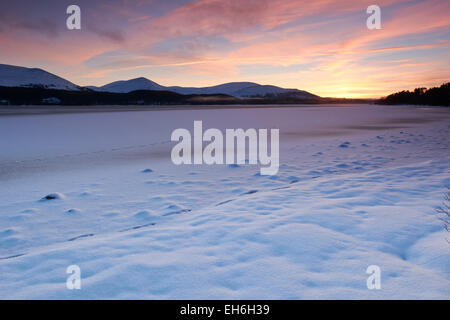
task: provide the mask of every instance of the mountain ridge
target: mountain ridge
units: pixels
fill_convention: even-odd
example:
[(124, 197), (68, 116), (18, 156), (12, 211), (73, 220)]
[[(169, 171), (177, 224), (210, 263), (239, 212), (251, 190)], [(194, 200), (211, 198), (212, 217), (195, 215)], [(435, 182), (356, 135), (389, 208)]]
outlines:
[(289, 94), (295, 95), (301, 98), (318, 98), (320, 97), (303, 90), (295, 89), (287, 89), (272, 85), (263, 85), (252, 82), (230, 82), (208, 87), (193, 87), (171, 86), (163, 86), (146, 78), (141, 77), (128, 80), (115, 81), (100, 87), (86, 87), (97, 91), (121, 93), (127, 93), (138, 90), (146, 90), (169, 91), (185, 95), (195, 94), (199, 95), (210, 94), (224, 94), (239, 98), (248, 98), (257, 97), (262, 98), (270, 96), (270, 97)]
[(30, 88), (35, 87), (39, 87), (47, 89), (53, 89), (64, 90), (79, 91), (80, 87), (65, 79), (39, 68), (29, 68), (4, 64), (0, 64), (0, 86), (9, 87), (26, 87)]
[(145, 90), (156, 91), (168, 91), (184, 95), (209, 95), (222, 94), (229, 95), (236, 98), (262, 98), (269, 97), (271, 98), (279, 96), (303, 99), (317, 99), (321, 97), (302, 90), (294, 89), (287, 89), (271, 85), (262, 85), (252, 82), (233, 82), (225, 83), (213, 86), (201, 87), (163, 86), (155, 82), (144, 77), (140, 77), (127, 80), (120, 80), (112, 82), (102, 86), (79, 86), (63, 78), (46, 71), (42, 69), (0, 64), (0, 86), (9, 87), (41, 88), (50, 89), (76, 91), (83, 90), (91, 90), (100, 92), (121, 93), (129, 93), (135, 91)]

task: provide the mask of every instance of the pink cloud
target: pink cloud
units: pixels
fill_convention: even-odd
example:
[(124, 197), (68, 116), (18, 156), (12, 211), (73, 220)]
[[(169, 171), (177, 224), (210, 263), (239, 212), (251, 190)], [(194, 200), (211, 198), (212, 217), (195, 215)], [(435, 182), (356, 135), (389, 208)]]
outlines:
[[(340, 88), (345, 88), (342, 94), (359, 95), (388, 92), (399, 80), (408, 85), (441, 81), (449, 70), (443, 66), (448, 59), (449, 39), (443, 38), (450, 30), (450, 2), (446, 0), (430, 0), (417, 3), (405, 0), (378, 0), (377, 4), (382, 7), (382, 30), (369, 30), (365, 27), (366, 9), (373, 1), (340, 0), (318, 0), (312, 1), (286, 0), (200, 0), (176, 8), (159, 17), (152, 17), (152, 13), (141, 10), (148, 2), (144, 1), (104, 2), (99, 10), (94, 13), (99, 33), (104, 32), (103, 37), (96, 37), (92, 32), (64, 33), (57, 38), (38, 37), (29, 32), (13, 30), (7, 33), (0, 33), (2, 48), (0, 55), (2, 62), (27, 65), (39, 63), (38, 67), (49, 66), (51, 71), (85, 81), (94, 78), (97, 85), (117, 79), (125, 74), (133, 75), (142, 69), (143, 75), (152, 78), (154, 69), (180, 71), (172, 83), (188, 85), (206, 85), (229, 81), (247, 80), (308, 89), (319, 94), (330, 95), (337, 94)], [(244, 80), (238, 69), (244, 65), (283, 66), (284, 74), (246, 74)], [(439, 56), (437, 64), (430, 58), (419, 61), (411, 60), (407, 53), (421, 50), (428, 52), (447, 50), (447, 56)], [(405, 53), (404, 62), (383, 58), (369, 66), (365, 62), (366, 58), (394, 52), (400, 54)], [(184, 37), (190, 40), (185, 43), (177, 43), (177, 51), (168, 45), (159, 51), (152, 50), (159, 44)], [(314, 63), (314, 67), (308, 70), (289, 70), (290, 65)], [(124, 57), (106, 58), (102, 54), (116, 51), (125, 52)], [(218, 38), (225, 39), (224, 44), (215, 46), (207, 41)], [(418, 39), (422, 35), (424, 40), (408, 44), (408, 39)], [(123, 33), (104, 33), (110, 28)], [(439, 34), (428, 39), (424, 35), (430, 33)], [(85, 63), (96, 58), (97, 65)], [(393, 40), (404, 39), (397, 46)]]

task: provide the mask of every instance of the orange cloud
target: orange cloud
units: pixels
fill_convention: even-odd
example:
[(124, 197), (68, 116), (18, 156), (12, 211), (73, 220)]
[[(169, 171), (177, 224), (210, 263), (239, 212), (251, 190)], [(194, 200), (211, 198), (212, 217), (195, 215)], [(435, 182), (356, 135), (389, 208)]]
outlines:
[[(42, 67), (83, 85), (100, 84), (137, 75), (146, 76), (155, 81), (165, 80), (167, 84), (196, 86), (209, 85), (231, 81), (252, 81), (309, 90), (315, 93), (328, 96), (365, 96), (382, 95), (406, 86), (440, 84), (448, 75), (450, 21), (448, 15), (450, 4), (449, 0), (432, 0), (416, 2), (405, 0), (377, 0), (382, 10), (382, 30), (368, 30), (365, 25), (366, 9), (373, 1), (340, 0), (317, 0), (313, 1), (287, 0), (200, 0), (165, 10), (158, 18), (143, 9), (149, 4), (158, 5), (158, 1), (129, 1), (102, 1), (92, 12), (96, 27), (77, 33), (59, 31), (58, 37), (40, 36), (26, 30), (9, 30), (4, 33), (0, 22), (1, 59), (3, 63)], [(170, 79), (167, 74), (176, 74), (176, 78)], [(268, 73), (259, 71), (259, 67)]]

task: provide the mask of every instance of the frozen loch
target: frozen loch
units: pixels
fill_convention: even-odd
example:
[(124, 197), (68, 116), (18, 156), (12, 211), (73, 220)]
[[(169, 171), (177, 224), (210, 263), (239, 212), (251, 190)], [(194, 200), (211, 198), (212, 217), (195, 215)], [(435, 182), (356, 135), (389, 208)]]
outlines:
[[(63, 299), (357, 299), (450, 299), (450, 234), (445, 231), (436, 211), (450, 182), (450, 108), (356, 105), (224, 109), (45, 114), (0, 116), (0, 298)], [(195, 120), (202, 120), (204, 128), (279, 128), (279, 169), (276, 175), (264, 176), (256, 164), (197, 165), (174, 165), (171, 160), (171, 133), (178, 128), (192, 128)], [(81, 289), (67, 289), (68, 266), (79, 266)], [(376, 265), (380, 271), (379, 288), (369, 289), (367, 268)]]

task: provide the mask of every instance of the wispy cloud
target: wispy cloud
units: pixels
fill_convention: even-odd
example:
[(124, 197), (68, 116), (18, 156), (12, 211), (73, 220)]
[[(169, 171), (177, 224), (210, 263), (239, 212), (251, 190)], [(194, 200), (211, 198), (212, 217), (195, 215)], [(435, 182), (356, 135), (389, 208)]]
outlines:
[[(3, 0), (0, 6), (0, 27), (0, 41), (5, 44), (0, 52), (1, 62), (43, 67), (81, 84), (100, 84), (138, 75), (168, 84), (189, 85), (209, 85), (231, 81), (253, 81), (303, 89), (327, 96), (379, 96), (394, 90), (413, 87), (417, 85), (436, 85), (449, 77), (450, 23), (448, 17), (450, 2), (446, 0), (377, 0), (382, 10), (382, 30), (370, 30), (366, 28), (366, 9), (373, 1), (341, 0), (327, 0), (304, 1), (296, 0), (184, 0), (162, 1), (126, 0), (95, 1), (80, 0), (84, 29), (78, 33), (65, 30), (65, 0), (52, 7), (48, 6), (40, 13), (37, 2)], [(24, 13), (25, 4), (34, 9), (33, 13)]]

